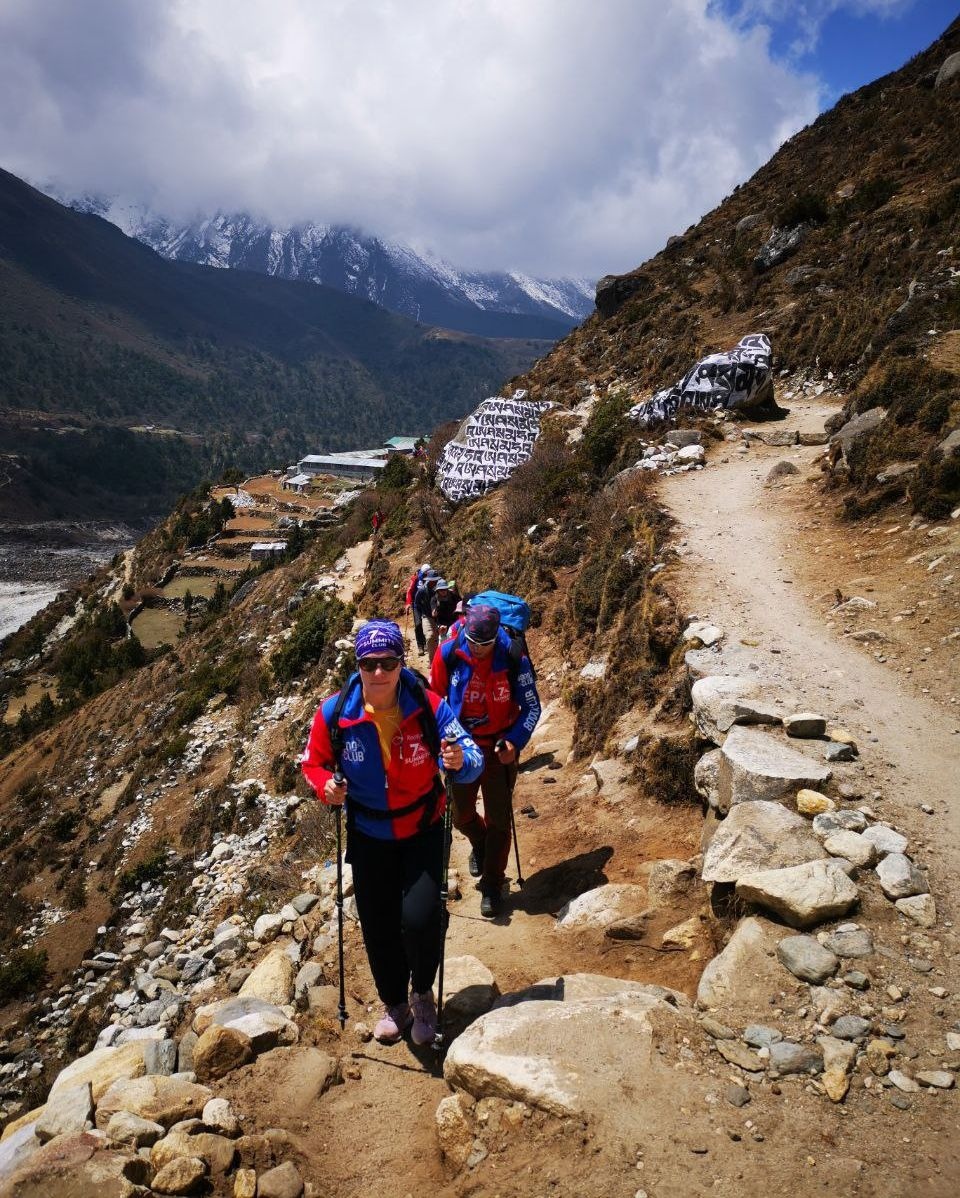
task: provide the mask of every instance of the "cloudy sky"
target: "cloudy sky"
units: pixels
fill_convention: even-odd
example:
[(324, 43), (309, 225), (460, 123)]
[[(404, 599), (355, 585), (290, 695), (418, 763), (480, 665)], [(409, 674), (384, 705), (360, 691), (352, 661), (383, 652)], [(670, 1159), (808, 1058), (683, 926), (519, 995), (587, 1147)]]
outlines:
[(938, 0), (0, 0), (0, 165), (35, 182), (56, 182), (69, 192), (125, 195), (176, 218), (243, 209), (278, 223), (307, 220), (354, 225), (431, 250), (462, 266), (515, 268), (542, 275), (598, 275), (632, 268), (706, 211), (763, 163), (780, 143), (843, 93), (901, 64), (946, 27), (958, 6)]

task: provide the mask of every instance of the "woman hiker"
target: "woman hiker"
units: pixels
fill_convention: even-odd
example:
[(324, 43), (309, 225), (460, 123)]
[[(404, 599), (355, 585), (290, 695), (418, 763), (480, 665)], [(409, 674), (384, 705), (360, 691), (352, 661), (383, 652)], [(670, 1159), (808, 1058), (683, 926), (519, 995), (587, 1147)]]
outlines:
[[(481, 605), (467, 608), (462, 628), (455, 638), (447, 640), (436, 650), (431, 669), (431, 687), (447, 699), (464, 726), (473, 734), (485, 757), (482, 775), (469, 780), (455, 778), (453, 823), (471, 842), (470, 874), (480, 877), (481, 915), (491, 919), (500, 913), (511, 838), (512, 796), (518, 769), (518, 754), (527, 744), (540, 717), (541, 706), (529, 658), (512, 645), (509, 633), (500, 626), (500, 612), (491, 606)], [(483, 817), (477, 812), (477, 799), (482, 791)]]
[[(371, 971), (384, 1011), (373, 1032), (378, 1042), (393, 1043), (410, 1027), (414, 1044), (430, 1043), (436, 1033), (436, 1008), (432, 989), (439, 964), (442, 934), (440, 895), (444, 853), (445, 791), (438, 772), (442, 766), (458, 782), (467, 783), (481, 775), (484, 756), (443, 699), (423, 687), (416, 675), (403, 666), (405, 643), (397, 623), (372, 619), (357, 632), (355, 652), (358, 668), (339, 693), (327, 698), (316, 713), (302, 761), (303, 774), (323, 803), (345, 807), (347, 818), (347, 861), (351, 864), (357, 909)], [(339, 786), (334, 777), (338, 763), (345, 780)], [(340, 744), (339, 763), (334, 746)]]

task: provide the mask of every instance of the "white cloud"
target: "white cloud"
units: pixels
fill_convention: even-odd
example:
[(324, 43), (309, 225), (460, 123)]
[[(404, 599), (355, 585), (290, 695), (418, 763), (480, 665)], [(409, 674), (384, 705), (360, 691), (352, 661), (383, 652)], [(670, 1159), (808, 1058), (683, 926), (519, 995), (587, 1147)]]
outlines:
[(770, 156), (780, 142), (817, 114), (817, 80), (771, 60), (766, 29), (735, 21), (701, 0), (273, 0), (168, 0), (166, 4), (107, 0), (5, 0), (0, 12), (0, 163), (18, 174), (59, 181), (70, 189), (133, 195), (177, 216), (218, 208), (251, 210), (279, 222), (307, 219), (351, 223), (434, 250), (460, 265), (516, 267), (540, 274), (599, 274), (631, 268), (711, 207)]

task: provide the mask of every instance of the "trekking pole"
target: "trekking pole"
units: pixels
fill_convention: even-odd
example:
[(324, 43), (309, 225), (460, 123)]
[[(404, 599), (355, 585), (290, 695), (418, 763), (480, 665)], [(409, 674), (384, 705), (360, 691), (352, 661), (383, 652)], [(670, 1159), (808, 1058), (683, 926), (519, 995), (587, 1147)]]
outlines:
[[(339, 1003), (338, 1014), (341, 1030), (345, 1028), (347, 1016), (345, 1001), (344, 942), (343, 931), (343, 880), (342, 857), (342, 805), (335, 807), (336, 815), (337, 884), (337, 897), (336, 901), (338, 928)], [(344, 783), (344, 776), (338, 765), (333, 777), (335, 785), (340, 786)]]
[(448, 918), (447, 914), (450, 847), (452, 838), (453, 786), (450, 773), (444, 769), (444, 785), (446, 800), (443, 822), (442, 868), (440, 897), (441, 909), (441, 938), (438, 977), (437, 1025), (433, 1047), (438, 1054), (444, 1051), (444, 1043), (442, 1019), (443, 1009), (445, 946)]
[[(518, 887), (522, 887), (524, 883), (521, 867), (517, 832), (513, 804), (515, 782), (515, 778), (514, 781), (510, 786), (509, 801), (510, 805), (510, 815), (512, 834), (517, 872), (517, 881)], [(507, 745), (506, 741), (501, 739), (496, 742), (494, 750), (498, 752)], [(517, 765), (519, 768), (519, 760), (517, 760)]]

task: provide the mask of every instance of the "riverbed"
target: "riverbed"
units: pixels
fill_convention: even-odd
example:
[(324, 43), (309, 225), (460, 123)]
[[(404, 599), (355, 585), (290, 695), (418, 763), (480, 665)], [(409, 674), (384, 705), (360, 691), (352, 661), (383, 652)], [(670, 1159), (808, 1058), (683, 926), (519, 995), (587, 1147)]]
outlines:
[(146, 529), (126, 525), (51, 522), (31, 525), (0, 524), (0, 640), (17, 630), (65, 589), (75, 586), (118, 553), (131, 547)]

